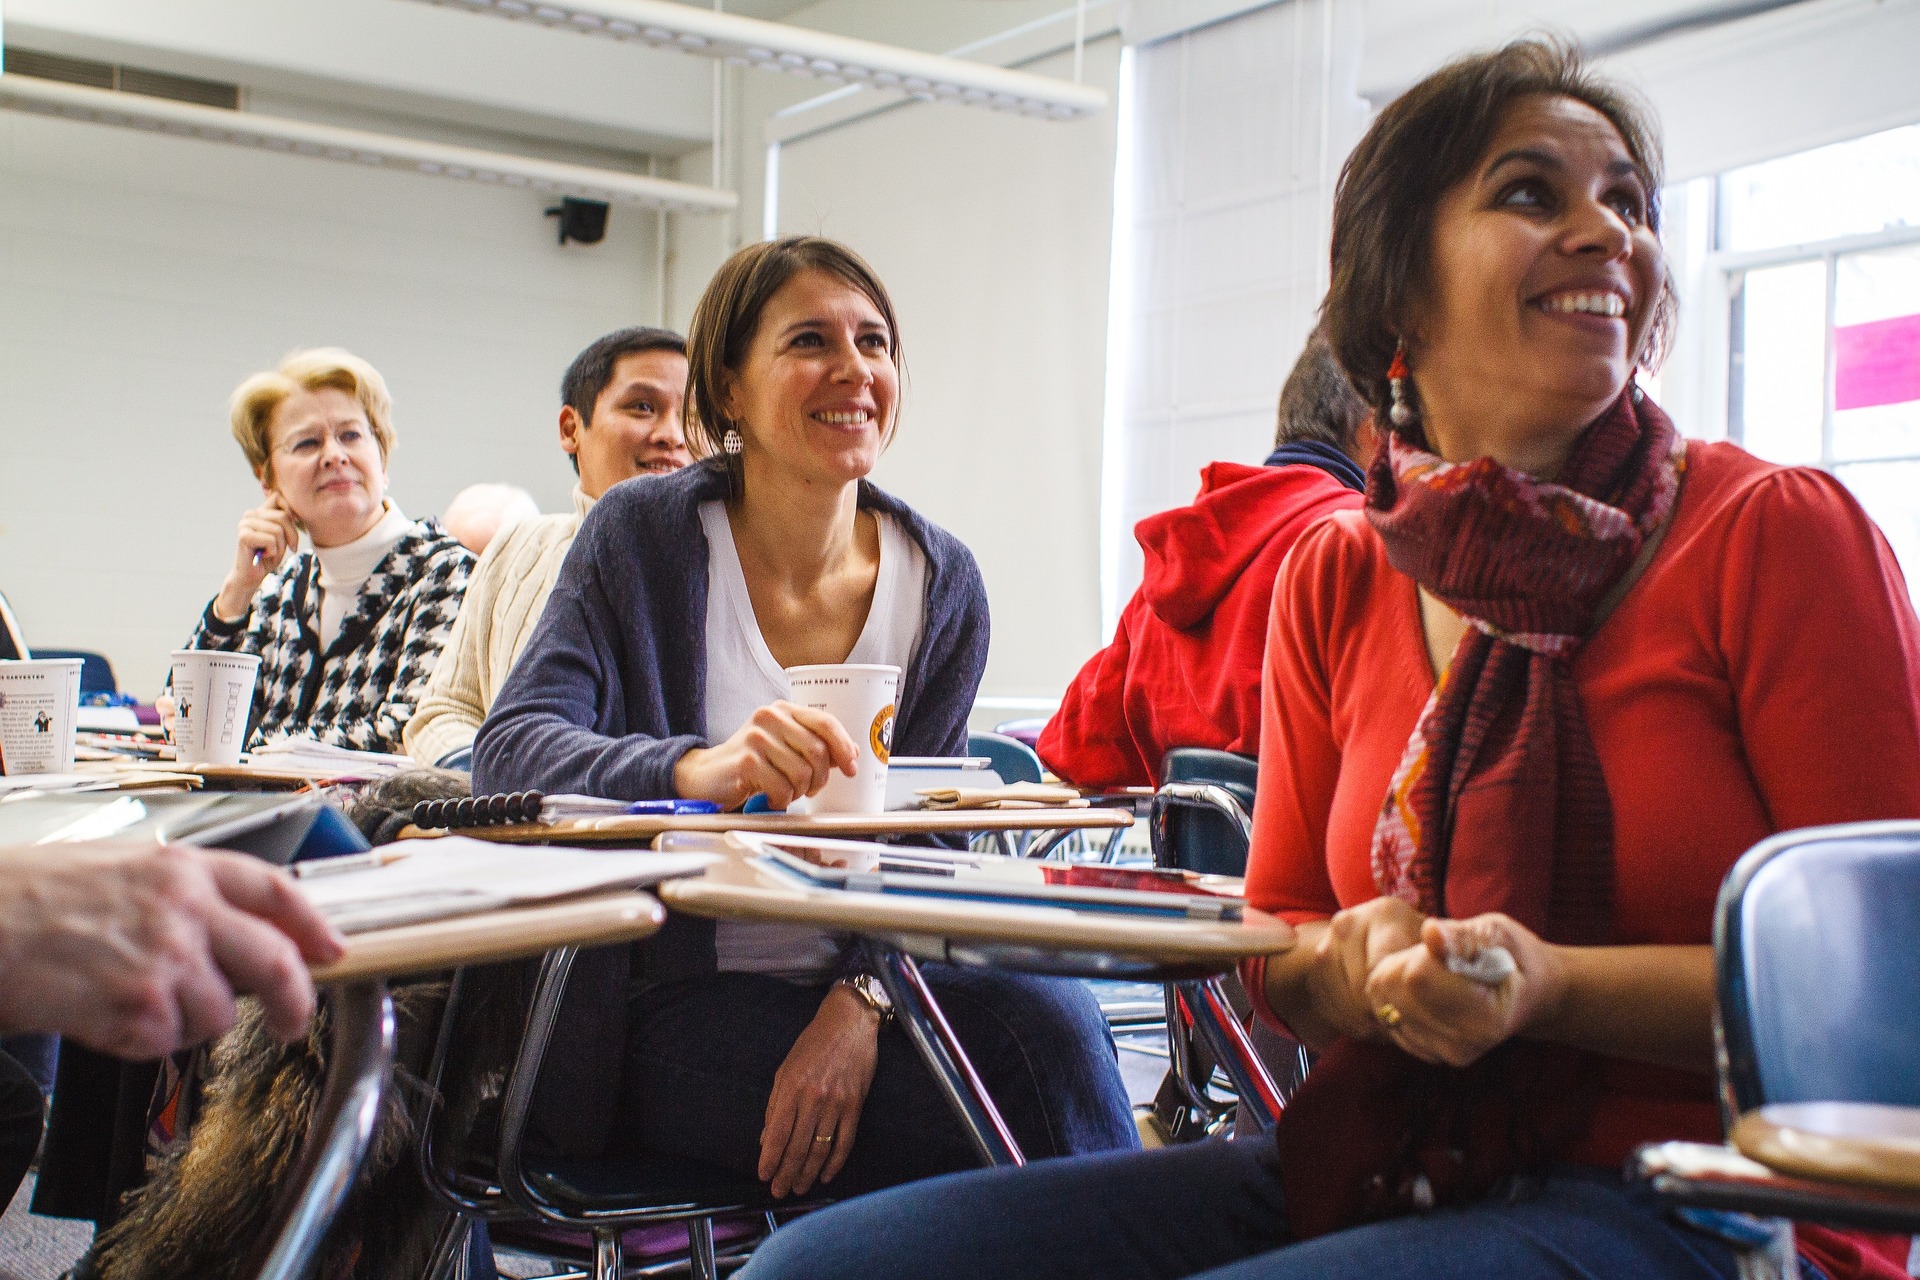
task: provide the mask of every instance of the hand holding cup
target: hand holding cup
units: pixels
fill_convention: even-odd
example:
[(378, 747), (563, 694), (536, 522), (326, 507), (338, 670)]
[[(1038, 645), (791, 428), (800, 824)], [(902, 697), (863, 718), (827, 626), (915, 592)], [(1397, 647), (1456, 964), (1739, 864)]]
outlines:
[(784, 808), (801, 797), (818, 794), (836, 772), (852, 775), (858, 754), (854, 743), (837, 719), (820, 711), (783, 700), (759, 708), (730, 738), (715, 747), (690, 750), (674, 766), (674, 786), (679, 798), (712, 800), (731, 810), (757, 792), (764, 792), (773, 808)]

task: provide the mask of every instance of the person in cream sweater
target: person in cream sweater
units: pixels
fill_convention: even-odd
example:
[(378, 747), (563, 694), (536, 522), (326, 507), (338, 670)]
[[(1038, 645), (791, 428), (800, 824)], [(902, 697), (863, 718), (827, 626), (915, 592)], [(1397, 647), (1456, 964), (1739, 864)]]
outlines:
[(589, 509), (610, 487), (631, 477), (675, 471), (691, 461), (683, 432), (682, 405), (687, 373), (684, 339), (664, 328), (625, 328), (598, 339), (575, 358), (563, 378), (559, 430), (561, 448), (572, 457), (578, 475), (570, 512), (520, 520), (500, 532), (475, 568), (451, 636), (403, 738), (407, 753), (422, 765), (461, 764), (510, 669), (538, 621), (561, 566)]

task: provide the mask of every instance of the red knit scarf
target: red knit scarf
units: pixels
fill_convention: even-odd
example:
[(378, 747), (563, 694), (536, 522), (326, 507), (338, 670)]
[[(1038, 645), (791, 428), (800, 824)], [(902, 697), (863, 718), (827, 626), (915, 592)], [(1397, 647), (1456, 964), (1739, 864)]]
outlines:
[[(1663, 412), (1635, 392), (1623, 395), (1577, 439), (1558, 480), (1545, 482), (1486, 458), (1450, 464), (1413, 441), (1391, 435), (1371, 468), (1366, 509), (1392, 564), (1471, 623), (1421, 717), (1386, 796), (1371, 848), (1376, 885), (1428, 914), (1455, 918), (1500, 911), (1552, 942), (1587, 946), (1610, 940), (1613, 916), (1612, 807), (1569, 667), (1675, 505), (1684, 466), (1684, 444)], [(1481, 1195), (1499, 1178), (1549, 1158), (1581, 1134), (1592, 1112), (1594, 1066), (1589, 1056), (1532, 1044), (1506, 1046), (1462, 1072), (1426, 1065), (1389, 1046), (1342, 1041), (1329, 1048), (1281, 1119), (1280, 1153), (1293, 1232), (1303, 1237), (1416, 1208)]]
[(1438, 682), (1394, 777), (1373, 838), (1372, 859), (1376, 885), (1428, 914), (1461, 917), (1500, 910), (1554, 943), (1589, 945), (1609, 941), (1612, 916), (1612, 810), (1570, 669), (1572, 660), (1651, 535), (1663, 526), (1677, 497), (1684, 460), (1683, 444), (1668, 419), (1652, 402), (1625, 394), (1575, 442), (1558, 482), (1541, 481), (1487, 458), (1453, 465), (1394, 435), (1372, 466), (1366, 510), (1393, 566), (1465, 618), (1471, 626)]

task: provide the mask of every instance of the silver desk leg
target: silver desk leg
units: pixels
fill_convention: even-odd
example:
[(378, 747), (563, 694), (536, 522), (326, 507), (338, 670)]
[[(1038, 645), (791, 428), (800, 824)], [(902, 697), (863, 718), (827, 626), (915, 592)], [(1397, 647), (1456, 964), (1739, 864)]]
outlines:
[(880, 959), (879, 976), (892, 1002), (895, 1014), (914, 1042), (961, 1121), (983, 1162), (989, 1165), (1025, 1165), (1025, 1158), (928, 988), (913, 958), (890, 946), (874, 944)]
[(291, 1182), (283, 1191), (275, 1213), (271, 1247), (256, 1274), (259, 1280), (302, 1280), (312, 1272), (319, 1245), (359, 1173), (368, 1150), (394, 1053), (394, 1016), (384, 981), (375, 980), (330, 988), (325, 994), (331, 1005), (332, 1037), (329, 1067), (324, 1088)]
[(1263, 1131), (1272, 1128), (1285, 1104), (1277, 1087), (1233, 1010), (1217, 977), (1199, 981), (1184, 981), (1176, 984), (1181, 999), (1193, 1020), (1194, 1026), (1233, 1083), (1240, 1104)]

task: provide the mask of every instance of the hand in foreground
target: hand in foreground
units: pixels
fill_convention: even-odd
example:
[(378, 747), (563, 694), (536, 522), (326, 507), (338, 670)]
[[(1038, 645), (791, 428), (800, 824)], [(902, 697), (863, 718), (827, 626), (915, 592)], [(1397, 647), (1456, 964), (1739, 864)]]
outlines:
[(271, 1032), (284, 1042), (300, 1035), (313, 1011), (314, 991), (305, 964), (332, 962), (345, 949), (337, 933), (318, 916), (285, 873), (249, 857), (173, 846), (130, 844), (64, 844), (0, 851), (0, 1029), (58, 1032), (100, 1051), (132, 1059), (154, 1058), (213, 1037), (232, 1025), (236, 993), (260, 996)]
[(831, 1182), (845, 1164), (852, 1151), (861, 1111), (876, 1068), (879, 1016), (852, 992), (838, 986), (830, 988), (811, 1024), (802, 1033), (777, 1072), (766, 1115), (758, 1171), (776, 1198), (808, 1192), (814, 1184)]
[(261, 506), (245, 513), (239, 520), (236, 559), (213, 604), (216, 615), (229, 620), (244, 618), (250, 609), (253, 596), (267, 576), (277, 569), (288, 553), (298, 546), (299, 526), (278, 495), (272, 493)]
[[(1418, 943), (1425, 916), (1401, 899), (1389, 896), (1377, 898), (1334, 914), (1317, 942), (1305, 983), (1311, 1016), (1323, 1034), (1311, 1038), (1316, 1044), (1340, 1035), (1366, 1040), (1385, 1039), (1384, 1029), (1374, 1017), (1375, 1004), (1368, 994), (1369, 976), (1384, 958)], [(1296, 1024), (1296, 1030), (1306, 1035), (1307, 1028)]]
[(731, 810), (757, 792), (765, 792), (772, 807), (781, 810), (797, 798), (818, 793), (836, 768), (850, 777), (856, 773), (857, 749), (843, 726), (830, 714), (782, 700), (759, 708), (730, 738), (715, 747), (690, 750), (675, 764), (674, 787), (680, 798), (711, 800)]
[[(1524, 1032), (1557, 1007), (1567, 986), (1566, 965), (1556, 949), (1506, 915), (1493, 913), (1462, 920), (1426, 919), (1417, 944), (1381, 959), (1365, 984), (1376, 1026), (1385, 1029), (1394, 1043), (1421, 1060), (1456, 1067), (1467, 1066), (1503, 1042)], [(1494, 945), (1508, 949), (1516, 969), (1495, 987), (1450, 971), (1448, 955), (1469, 958)]]

